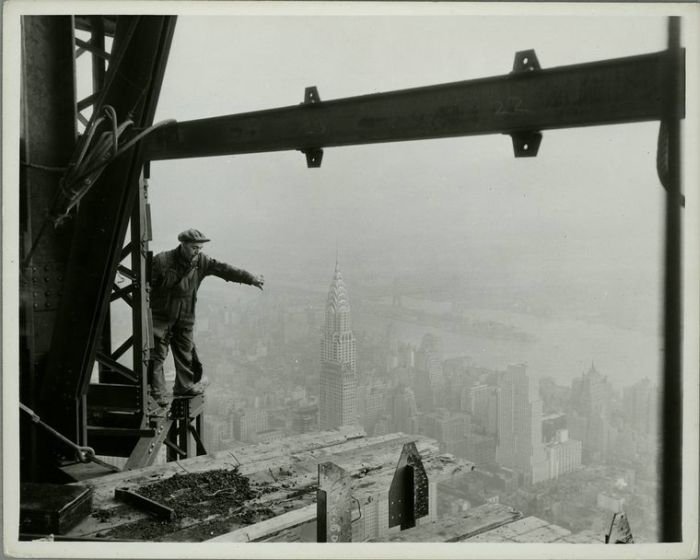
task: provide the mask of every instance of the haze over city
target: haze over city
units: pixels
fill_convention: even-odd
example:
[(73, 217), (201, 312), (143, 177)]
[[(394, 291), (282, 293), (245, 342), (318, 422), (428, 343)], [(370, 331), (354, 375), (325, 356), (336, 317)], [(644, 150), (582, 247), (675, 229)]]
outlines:
[[(570, 321), (582, 320), (622, 330), (604, 331), (589, 343), (583, 333), (563, 328), (576, 353), (558, 365), (564, 377), (574, 376), (600, 352), (611, 354), (612, 375), (622, 380), (658, 373), (662, 193), (655, 171), (657, 124), (649, 123), (546, 132), (537, 158), (514, 158), (509, 137), (500, 135), (326, 149), (321, 169), (307, 169), (303, 155), (298, 151), (153, 163), (150, 193), (155, 251), (170, 248), (183, 227), (199, 227), (214, 240), (207, 249), (212, 256), (266, 275), (266, 298), (285, 286), (325, 291), (337, 252), (354, 298), (363, 298), (365, 288), (390, 290), (395, 281), (425, 292), (454, 290), (449, 300), (463, 300), (470, 308), (532, 313)], [(543, 68), (663, 50), (665, 43), (664, 18), (574, 17), (519, 18), (507, 17), (315, 17), (180, 17), (156, 118), (182, 120), (298, 104), (306, 86), (317, 85), (321, 100), (508, 73), (515, 51), (534, 48)], [(605, 347), (613, 340), (624, 348), (619, 355), (635, 364), (626, 372), (616, 371), (621, 365)], [(259, 297), (240, 290), (225, 290), (223, 298)], [(202, 290), (216, 290), (211, 281)]]

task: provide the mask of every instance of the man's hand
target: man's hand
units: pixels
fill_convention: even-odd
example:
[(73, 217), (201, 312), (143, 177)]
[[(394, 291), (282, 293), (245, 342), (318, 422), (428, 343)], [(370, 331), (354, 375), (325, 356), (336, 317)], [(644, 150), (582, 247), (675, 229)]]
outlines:
[(262, 274), (260, 275), (254, 276), (251, 284), (261, 290), (263, 290), (264, 280), (264, 278)]

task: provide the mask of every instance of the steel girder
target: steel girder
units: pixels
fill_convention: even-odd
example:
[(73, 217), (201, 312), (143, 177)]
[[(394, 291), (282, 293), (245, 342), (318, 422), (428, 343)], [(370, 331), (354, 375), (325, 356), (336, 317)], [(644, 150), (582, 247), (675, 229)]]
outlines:
[[(304, 102), (296, 106), (182, 122), (164, 127), (146, 140), (146, 158), (153, 160), (290, 150), (299, 150), (307, 153), (309, 166), (316, 167), (320, 164), (321, 148), (326, 147), (499, 133), (513, 134), (518, 144), (542, 130), (656, 120), (662, 119), (668, 90), (665, 80), (671, 55), (669, 51), (542, 70), (533, 65), (523, 67), (518, 63), (535, 56), (531, 50), (516, 54), (514, 69), (509, 75), (326, 101), (322, 101), (314, 88), (307, 88)], [(516, 145), (516, 155), (527, 155), (528, 146), (519, 151)]]
[[(74, 231), (61, 303), (58, 311), (46, 374), (43, 381), (42, 399), (53, 426), (69, 438), (83, 443), (86, 438), (84, 412), (84, 402), (94, 362), (99, 338), (102, 332), (114, 279), (122, 254), (122, 244), (136, 199), (143, 162), (140, 144), (111, 163), (85, 196), (75, 217)], [(125, 16), (118, 19), (112, 52), (120, 55), (112, 58), (104, 87), (95, 106), (96, 113), (105, 105), (113, 106), (120, 120), (130, 116), (136, 127), (145, 128), (152, 124), (175, 23), (175, 16)]]

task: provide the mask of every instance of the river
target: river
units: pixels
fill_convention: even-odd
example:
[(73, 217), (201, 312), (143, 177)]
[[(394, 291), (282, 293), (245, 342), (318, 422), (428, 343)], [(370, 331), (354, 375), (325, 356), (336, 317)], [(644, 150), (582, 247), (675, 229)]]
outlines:
[[(527, 362), (529, 375), (535, 378), (549, 376), (559, 383), (568, 385), (571, 380), (589, 369), (592, 364), (618, 388), (631, 384), (645, 377), (657, 382), (660, 377), (662, 338), (645, 332), (576, 319), (547, 318), (510, 311), (483, 309), (467, 309), (463, 315), (473, 321), (492, 321), (513, 327), (532, 336), (529, 340), (494, 338), (473, 333), (455, 332), (444, 325), (434, 326), (385, 317), (368, 305), (364, 305), (353, 316), (354, 329), (372, 332), (385, 332), (388, 323), (393, 323), (398, 340), (419, 346), (423, 336), (429, 332), (438, 336), (442, 343), (443, 358), (469, 356), (476, 365), (500, 370), (510, 363)], [(442, 313), (447, 310), (445, 304), (414, 299), (403, 303), (410, 308)]]

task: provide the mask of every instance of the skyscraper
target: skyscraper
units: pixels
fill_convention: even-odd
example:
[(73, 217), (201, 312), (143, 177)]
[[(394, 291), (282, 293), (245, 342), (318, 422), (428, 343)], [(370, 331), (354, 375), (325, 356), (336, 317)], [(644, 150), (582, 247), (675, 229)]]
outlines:
[(419, 428), (418, 423), (418, 410), (414, 393), (412, 389), (403, 384), (399, 384), (393, 392), (391, 399), (391, 410), (393, 421), (393, 430), (410, 434), (418, 433)]
[(658, 412), (658, 390), (647, 377), (632, 385), (623, 389), (623, 417), (626, 425), (633, 430), (640, 433), (656, 435), (657, 430)]
[(567, 421), (571, 438), (582, 441), (583, 447), (583, 461), (587, 463), (602, 461), (607, 455), (610, 445), (610, 424), (609, 419), (612, 388), (606, 378), (597, 371), (593, 363), (590, 369), (579, 378), (572, 380), (572, 409)]
[(321, 344), (320, 401), (320, 429), (333, 429), (341, 426), (358, 424), (357, 399), (356, 342), (351, 326), (350, 306), (347, 292), (337, 261), (334, 276), (328, 294), (325, 315), (325, 323)]
[(498, 413), (499, 417), (497, 454), (496, 458), (499, 465), (518, 471), (525, 483), (535, 483), (547, 479), (548, 471), (542, 437), (542, 406), (536, 384), (530, 382), (525, 370), (525, 365), (509, 365), (499, 379), (499, 393)]
[(548, 467), (548, 478), (555, 479), (567, 473), (572, 472), (581, 466), (582, 445), (580, 441), (568, 438), (568, 430), (564, 429), (556, 430), (555, 438), (545, 445), (545, 449)]

